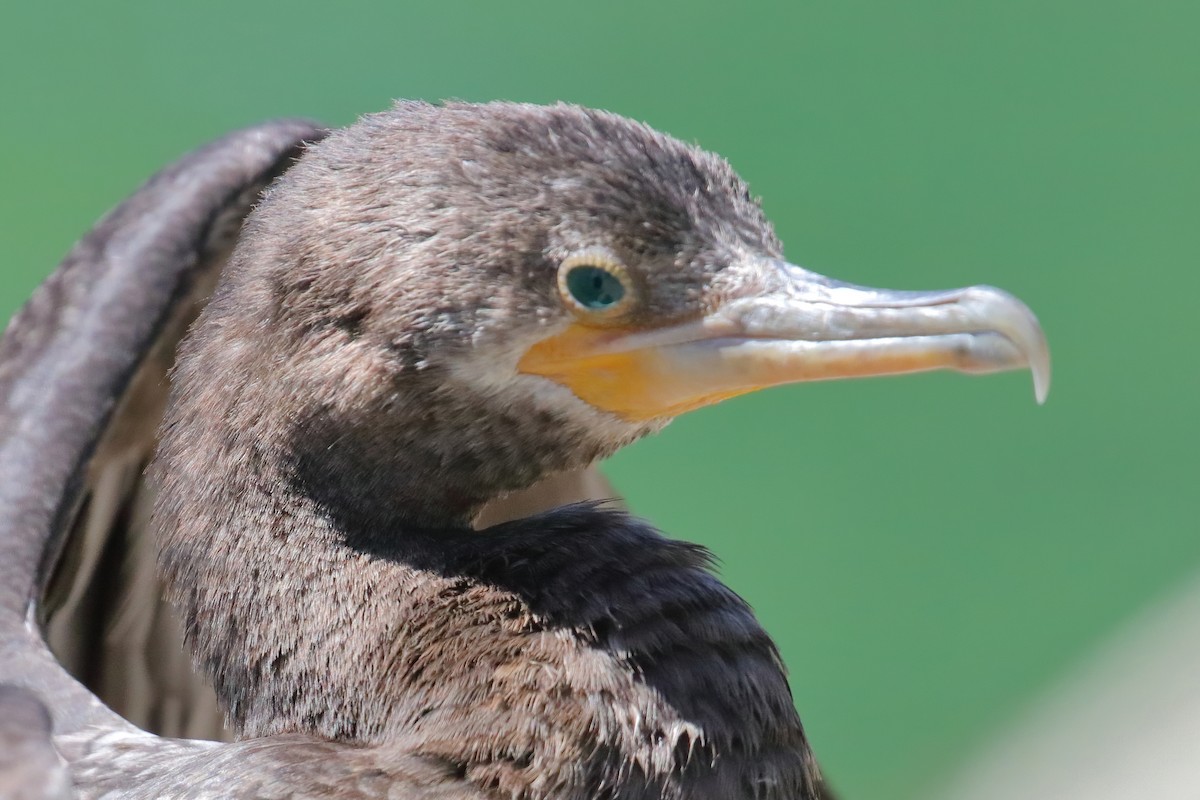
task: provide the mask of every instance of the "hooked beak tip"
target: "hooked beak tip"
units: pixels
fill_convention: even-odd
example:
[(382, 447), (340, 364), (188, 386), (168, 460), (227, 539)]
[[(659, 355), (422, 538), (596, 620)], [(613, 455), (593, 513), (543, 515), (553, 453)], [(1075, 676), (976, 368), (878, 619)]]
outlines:
[(1049, 393), (1051, 382), (1049, 361), (1047, 357), (1045, 361), (1031, 365), (1031, 369), (1033, 377), (1035, 399), (1038, 405), (1045, 405)]

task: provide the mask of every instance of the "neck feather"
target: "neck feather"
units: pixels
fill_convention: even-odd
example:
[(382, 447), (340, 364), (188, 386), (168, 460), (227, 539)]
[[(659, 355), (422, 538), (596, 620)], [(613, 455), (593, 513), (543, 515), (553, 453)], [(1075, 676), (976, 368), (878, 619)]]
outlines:
[[(207, 336), (221, 327), (202, 327), (178, 369), (155, 468), (159, 488), (155, 517), (163, 578), (184, 619), (188, 643), (241, 736), (296, 733), (383, 746), (400, 742), (456, 765), (474, 784), (527, 800), (592, 798), (597, 785), (614, 787), (612, 798), (751, 798), (775, 800), (815, 797), (816, 771), (776, 650), (743, 601), (712, 576), (703, 549), (670, 540), (620, 513), (580, 504), (475, 533), (468, 524), (483, 502), (563, 469), (579, 467), (600, 455), (568, 421), (516, 408), (481, 416), (479, 399), (438, 393), (439, 381), (411, 376), (403, 386), (373, 376), (371, 359), (342, 370), (335, 361), (263, 380), (253, 350)], [(364, 392), (332, 380), (329, 375), (363, 376)], [(354, 350), (343, 341), (331, 358)]]
[(457, 764), (474, 783), (505, 788), (520, 797), (584, 798), (598, 784), (627, 787), (613, 797), (802, 798), (814, 796), (817, 773), (775, 649), (745, 604), (709, 572), (707, 554), (699, 547), (665, 539), (637, 520), (584, 503), (489, 529), (357, 528), (323, 514), (318, 503), (282, 488), (243, 485), (221, 506), (194, 507), (162, 531), (162, 562), (169, 589), (183, 611), (190, 644), (242, 737), (294, 732), (366, 743), (418, 740), (420, 752)]

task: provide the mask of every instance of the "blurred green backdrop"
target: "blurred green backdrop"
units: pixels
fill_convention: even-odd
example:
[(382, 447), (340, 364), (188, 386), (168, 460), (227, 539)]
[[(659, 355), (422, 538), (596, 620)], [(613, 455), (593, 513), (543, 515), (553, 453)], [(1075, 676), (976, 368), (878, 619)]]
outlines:
[(704, 542), (722, 558), (725, 578), (755, 605), (791, 666), (795, 696), (826, 768), (849, 800), (920, 798), (1126, 617), (1200, 569), (1199, 503), (1194, 489), (1200, 361), (1194, 352), (1200, 223), (1199, 5), (1194, 2), (1085, 0), (730, 3), (407, 3), (148, 2), (9, 4), (0, 14), (0, 182), (0, 316), (7, 317), (90, 223), (160, 165), (212, 136), (265, 117), (300, 114), (341, 125), (398, 97), (571, 101), (621, 112), (726, 155), (761, 194), (793, 261), (844, 279), (896, 288), (938, 288), (988, 281), (1017, 293), (1042, 317), (1055, 355), (1055, 384), (1047, 407), (1037, 408), (1025, 374), (976, 379), (945, 375), (785, 388), (699, 412), (615, 458), (608, 470), (635, 508), (673, 535)]

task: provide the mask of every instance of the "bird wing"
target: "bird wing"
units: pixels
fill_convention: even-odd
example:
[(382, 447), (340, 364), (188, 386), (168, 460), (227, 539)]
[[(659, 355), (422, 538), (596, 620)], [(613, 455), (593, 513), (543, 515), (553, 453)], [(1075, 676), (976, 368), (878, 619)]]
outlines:
[(30, 692), (19, 687), (0, 685), (0, 798), (39, 800), (64, 800), (73, 796), (70, 778), (65, 765), (53, 745), (51, 735), (51, 720), (48, 712), (39, 699)]
[(89, 231), (10, 323), (0, 343), (0, 682), (20, 685), (38, 695), (52, 711), (59, 734), (95, 726), (116, 730), (133, 729), (66, 672), (47, 646), (46, 637), (59, 640), (64, 662), (91, 683), (94, 651), (103, 641), (96, 614), (114, 594), (124, 548), (137, 549), (137, 534), (129, 530), (143, 466), (153, 445), (158, 413), (166, 393), (165, 372), (175, 345), (209, 290), (240, 229), (241, 223), (263, 188), (290, 164), (304, 141), (321, 138), (323, 130), (307, 122), (287, 121), (266, 124), (226, 136), (158, 173)]

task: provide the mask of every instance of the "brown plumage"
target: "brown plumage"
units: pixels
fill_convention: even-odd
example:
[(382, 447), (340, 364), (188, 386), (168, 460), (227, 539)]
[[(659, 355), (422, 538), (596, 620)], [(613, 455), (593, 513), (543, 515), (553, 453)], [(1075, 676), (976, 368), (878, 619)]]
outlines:
[(656, 426), (619, 423), (539, 382), (485, 383), (459, 365), (481, 358), (498, 364), (564, 316), (553, 279), (560, 258), (578, 248), (603, 244), (656, 277), (645, 315), (689, 316), (710, 300), (679, 291), (679, 284), (702, 286), (741, 248), (779, 255), (768, 224), (726, 163), (615, 116), (569, 108), (404, 105), (326, 138), (278, 182), (252, 217), (221, 284), (181, 352), (155, 473), (162, 485), (156, 515), (168, 588), (183, 610), (191, 644), (240, 734), (255, 736), (302, 732), (339, 740), (387, 742), (402, 734), (422, 739), (421, 752), (457, 766), (468, 782), (506, 796), (584, 798), (605, 786), (612, 797), (812, 797), (817, 775), (774, 648), (744, 604), (710, 575), (702, 550), (667, 540), (622, 513), (578, 505), (474, 534), (470, 521), (487, 501), (558, 471), (581, 468)]
[[(111, 464), (141, 465), (154, 412), (131, 413), (183, 321), (231, 242), (230, 228), (268, 176), (284, 167), (297, 140), (322, 138), (315, 128), (281, 125), (218, 144), (152, 182), (84, 243), (102, 241), (129, 261), (99, 259), (80, 279), (145, 295), (143, 317), (119, 316), (103, 291), (66, 302), (100, 309), (58, 323), (81, 340), (70, 355), (113, 354), (103, 365), (46, 382), (56, 414), (20, 405), (28, 425), (0, 436), (0, 469), (47, 466), (41, 486), (0, 496), (21, 526), (4, 533), (15, 587), (0, 591), (0, 676), (36, 689), (55, 711), (58, 740), (84, 796), (279, 796), (661, 800), (795, 800), (827, 796), (795, 710), (777, 651), (744, 602), (714, 578), (702, 548), (668, 539), (615, 507), (580, 502), (476, 530), (503, 496), (575, 474), (686, 410), (774, 382), (937, 367), (982, 371), (1032, 364), (1044, 393), (1049, 365), (1036, 323), (1019, 302), (987, 287), (927, 295), (850, 288), (784, 263), (769, 224), (726, 162), (617, 116), (571, 107), (402, 103), (315, 143), (271, 188), (245, 224), (214, 295), (180, 349), (153, 475), (162, 578), (182, 617), (189, 647), (243, 742), (166, 741), (132, 730), (55, 669), (40, 641), (19, 625), (24, 602), (39, 600), (62, 537), (124, 526), (131, 553), (148, 494), (102, 513), (97, 489)], [(20, 345), (49, 324), (35, 306), (15, 322), (0, 351), (0, 385), (24, 403), (31, 376), (68, 352)], [(620, 284), (615, 293), (577, 296), (567, 271), (578, 262)], [(57, 583), (69, 586), (97, 573), (66, 561)], [(138, 481), (119, 471), (110, 483), (135, 492)], [(158, 268), (162, 278), (145, 290), (135, 277)]]

